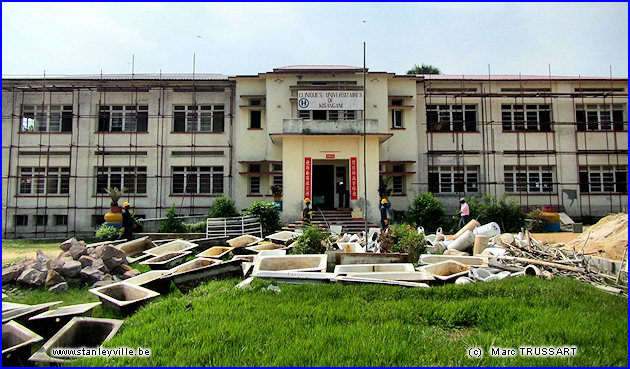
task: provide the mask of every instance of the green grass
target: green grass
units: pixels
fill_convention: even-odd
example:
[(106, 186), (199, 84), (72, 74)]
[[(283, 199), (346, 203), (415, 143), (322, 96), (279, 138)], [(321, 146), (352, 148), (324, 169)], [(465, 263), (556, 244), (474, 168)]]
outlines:
[[(105, 347), (150, 348), (152, 357), (87, 358), (74, 362), (75, 366), (627, 366), (627, 300), (573, 280), (558, 278), (550, 281), (531, 278), (516, 278), (496, 282), (414, 289), (373, 285), (296, 285), (280, 284), (281, 292), (261, 291), (269, 282), (256, 280), (250, 290), (238, 290), (233, 287), (239, 280), (231, 280), (206, 283), (184, 296), (172, 287), (171, 293), (152, 302), (127, 319), (119, 333)], [(516, 348), (523, 346), (578, 346), (577, 356), (566, 358), (495, 358), (488, 355), (490, 346)], [(96, 299), (81, 290), (62, 297), (67, 303), (89, 302)], [(46, 293), (42, 291), (27, 291), (19, 302), (43, 302)], [(482, 347), (486, 353), (481, 360), (467, 358), (466, 348)], [(112, 317), (112, 313), (98, 309), (93, 315)], [(186, 309), (187, 303), (192, 303), (192, 309)], [(51, 295), (49, 301), (58, 299)]]

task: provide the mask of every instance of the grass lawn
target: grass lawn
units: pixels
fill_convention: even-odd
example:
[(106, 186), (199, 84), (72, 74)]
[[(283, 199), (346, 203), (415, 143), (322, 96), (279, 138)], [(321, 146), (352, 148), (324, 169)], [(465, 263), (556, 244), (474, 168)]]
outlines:
[[(373, 285), (298, 285), (278, 284), (282, 292), (262, 291), (269, 283), (257, 279), (249, 290), (235, 290), (236, 279), (206, 283), (184, 296), (172, 286), (171, 293), (150, 303), (128, 318), (119, 332), (105, 347), (150, 348), (151, 358), (126, 357), (106, 358), (86, 358), (73, 362), (72, 366), (627, 366), (627, 299), (611, 295), (574, 280), (559, 278), (550, 280), (524, 277), (470, 285), (451, 285), (421, 289)], [(577, 346), (576, 357), (554, 358), (517, 357), (506, 358), (490, 357), (489, 348), (494, 347), (517, 348), (521, 346)], [(96, 301), (85, 289), (60, 296), (43, 291), (26, 290), (18, 295), (11, 294), (7, 301), (32, 303), (62, 299), (68, 304)], [(469, 347), (481, 347), (485, 352), (481, 359), (468, 358), (467, 351)], [(110, 312), (98, 307), (93, 316), (116, 317)]]
[(2, 264), (4, 264), (18, 258), (35, 258), (35, 250), (40, 249), (49, 257), (56, 258), (61, 251), (58, 245), (66, 239), (22, 239), (8, 240), (2, 239)]

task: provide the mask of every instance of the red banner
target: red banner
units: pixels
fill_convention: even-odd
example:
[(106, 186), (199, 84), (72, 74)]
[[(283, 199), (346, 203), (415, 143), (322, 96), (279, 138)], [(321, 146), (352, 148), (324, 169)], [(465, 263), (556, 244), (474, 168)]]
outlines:
[(305, 157), (304, 178), (304, 198), (311, 198), (311, 193), (312, 173), (312, 161), (310, 157)]
[(357, 200), (358, 198), (357, 173), (357, 158), (355, 157), (351, 157), (350, 160), (350, 180), (351, 190), (350, 188), (351, 195), (350, 199), (353, 200)]
[(326, 154), (325, 157), (327, 159), (335, 159), (335, 154)]

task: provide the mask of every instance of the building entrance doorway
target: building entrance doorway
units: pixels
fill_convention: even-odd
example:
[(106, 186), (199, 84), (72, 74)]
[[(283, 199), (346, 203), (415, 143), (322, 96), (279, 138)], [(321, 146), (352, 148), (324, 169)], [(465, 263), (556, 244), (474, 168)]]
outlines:
[(348, 176), (348, 160), (333, 160), (322, 163), (314, 163), (312, 174), (312, 204), (314, 208), (318, 207), (322, 209), (348, 208), (350, 195), (349, 190), (350, 186), (347, 180)]

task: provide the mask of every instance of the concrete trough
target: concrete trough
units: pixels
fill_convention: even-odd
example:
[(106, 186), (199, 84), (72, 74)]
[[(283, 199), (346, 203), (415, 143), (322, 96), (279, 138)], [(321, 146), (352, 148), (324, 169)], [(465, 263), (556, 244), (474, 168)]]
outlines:
[(234, 247), (218, 246), (214, 246), (203, 252), (196, 255), (196, 257), (207, 258), (221, 259), (225, 257), (228, 257), (230, 253), (234, 250)]
[(147, 238), (149, 237), (147, 236), (130, 241), (126, 242), (117, 246), (119, 248), (124, 251), (127, 256), (127, 262), (131, 264), (141, 260), (145, 259), (150, 256), (143, 252), (158, 246)]
[(252, 274), (256, 274), (261, 271), (276, 271), (313, 272), (326, 272), (327, 263), (327, 256), (324, 254), (304, 254), (302, 255), (277, 255), (261, 256), (256, 260)]
[(216, 246), (221, 246), (226, 245), (230, 237), (224, 236), (212, 236), (214, 237), (194, 239), (188, 241), (198, 245), (197, 249), (201, 250), (205, 250), (211, 247)]
[(2, 324), (6, 323), (11, 320), (13, 320), (29, 328), (29, 324), (28, 320), (29, 318), (49, 309), (51, 307), (62, 303), (64, 301), (54, 301), (56, 302), (51, 302), (34, 305), (29, 305), (25, 307), (15, 309), (7, 311), (2, 313)]
[(461, 276), (465, 276), (469, 274), (470, 267), (456, 261), (449, 260), (438, 263), (430, 264), (419, 268), (420, 271), (431, 273), (437, 279), (444, 281), (452, 280), (456, 279)]
[(408, 253), (357, 253), (335, 252), (334, 256), (335, 258), (335, 264), (339, 265), (352, 264), (372, 264), (395, 263), (404, 263), (408, 262)]
[(187, 256), (191, 254), (191, 251), (180, 251), (176, 252), (171, 252), (158, 256), (151, 257), (151, 258), (139, 263), (143, 265), (148, 265), (151, 270), (168, 270), (183, 263)]
[(260, 242), (263, 241), (263, 238), (258, 237), (251, 235), (243, 235), (227, 240), (227, 244), (232, 247), (237, 248), (251, 246), (255, 245)]
[(273, 279), (280, 283), (302, 284), (306, 283), (315, 284), (324, 283), (328, 283), (337, 276), (335, 273), (315, 272), (304, 272), (282, 271), (259, 271), (251, 276), (264, 279)]
[(421, 264), (433, 264), (449, 260), (456, 261), (462, 264), (472, 266), (488, 266), (488, 256), (464, 256), (446, 255), (442, 255), (422, 254), (419, 260)]
[(413, 271), (411, 272), (383, 272), (361, 273), (351, 273), (347, 274), (348, 277), (361, 278), (366, 278), (384, 280), (394, 280), (399, 281), (420, 282), (433, 281), (435, 280), (434, 276), (430, 273), (422, 271)]
[(215, 259), (203, 258), (197, 258), (181, 265), (170, 270), (170, 276), (177, 287), (182, 293), (186, 293), (193, 288), (206, 281), (234, 277), (243, 277), (243, 270), (241, 266), (242, 260), (234, 260), (222, 262)]
[(28, 362), (32, 349), (33, 345), (43, 340), (43, 338), (29, 329), (14, 321), (11, 321), (2, 325), (2, 367), (14, 367), (31, 366)]
[(137, 285), (128, 284), (124, 282), (120, 282), (88, 290), (89, 292), (99, 297), (104, 306), (117, 311), (125, 315), (133, 313), (143, 304), (159, 296), (159, 293)]
[(361, 246), (358, 242), (338, 242), (337, 244), (339, 247), (341, 251), (348, 253), (365, 253), (365, 248)]
[(188, 251), (198, 247), (198, 245), (194, 243), (185, 240), (177, 239), (178, 240), (171, 241), (159, 246), (157, 246), (146, 251), (144, 253), (154, 256), (161, 256), (171, 252)]
[(259, 253), (260, 251), (275, 250), (285, 250), (289, 247), (282, 245), (271, 243), (262, 243), (254, 246), (245, 247), (246, 250), (256, 253)]
[(273, 241), (275, 243), (279, 243), (287, 245), (291, 243), (292, 241), (298, 237), (299, 237), (299, 234), (295, 232), (287, 231), (282, 231), (267, 236), (266, 239)]
[(30, 306), (31, 305), (17, 303), (7, 302), (2, 301), (2, 311), (3, 313), (8, 311), (20, 308), (22, 308)]
[(367, 273), (390, 272), (411, 272), (415, 271), (413, 264), (409, 263), (388, 263), (386, 264), (360, 264), (340, 265), (336, 265), (334, 271), (337, 274), (360, 273)]
[(349, 283), (356, 284), (356, 283), (363, 284), (381, 284), (395, 286), (410, 287), (429, 288), (430, 286), (425, 283), (413, 282), (393, 280), (387, 280), (371, 278), (365, 278), (346, 276), (338, 276), (332, 280), (338, 282), (340, 282), (345, 284)]
[(78, 348), (82, 347), (91, 348), (96, 348), (101, 346), (105, 342), (111, 339), (118, 331), (124, 322), (123, 320), (82, 317), (74, 317), (51, 338), (34, 354), (28, 359), (32, 362), (40, 362), (54, 364), (66, 363), (71, 361), (73, 357), (52, 356), (52, 349), (57, 348)]
[(138, 286), (143, 287), (161, 294), (165, 294), (169, 292), (171, 284), (172, 279), (169, 275), (171, 270), (153, 270), (125, 280), (124, 283)]
[(53, 310), (49, 310), (32, 317), (28, 320), (31, 324), (31, 329), (45, 338), (50, 338), (74, 317), (79, 316), (90, 317), (93, 309), (101, 304), (101, 302), (96, 302), (94, 303), (89, 303), (64, 306)]

